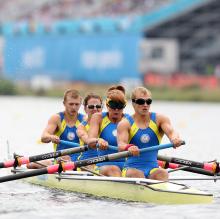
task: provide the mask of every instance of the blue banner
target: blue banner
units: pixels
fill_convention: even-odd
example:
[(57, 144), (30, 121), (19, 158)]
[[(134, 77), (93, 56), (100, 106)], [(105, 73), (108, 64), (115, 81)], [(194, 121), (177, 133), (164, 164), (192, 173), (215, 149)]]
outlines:
[(140, 36), (137, 34), (132, 34), (121, 33), (117, 34), (103, 34), (99, 35), (95, 34), (78, 34), (80, 35), (62, 34), (35, 35), (7, 36), (4, 51), (4, 72), (8, 78), (20, 80), (29, 80), (35, 75), (43, 74), (49, 75), (52, 79), (65, 81), (68, 80), (83, 81), (93, 83), (108, 83), (117, 82), (124, 78), (128, 78), (139, 77), (138, 68), (138, 64), (139, 54), (138, 47), (140, 40)]

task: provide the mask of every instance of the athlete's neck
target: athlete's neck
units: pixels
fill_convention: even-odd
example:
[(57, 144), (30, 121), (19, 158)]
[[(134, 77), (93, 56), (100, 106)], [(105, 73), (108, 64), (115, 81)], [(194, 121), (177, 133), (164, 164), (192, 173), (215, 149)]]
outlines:
[(113, 123), (119, 123), (123, 117), (123, 113), (120, 117), (115, 117), (117, 118), (108, 116), (110, 121)]
[(72, 115), (71, 115), (66, 112), (64, 112), (65, 119), (68, 124), (72, 124), (76, 122), (78, 114), (77, 112)]
[(144, 115), (138, 114), (140, 113), (135, 113), (133, 117), (135, 121), (136, 122), (141, 124), (141, 123), (145, 124), (149, 122), (150, 120), (150, 113), (148, 113)]

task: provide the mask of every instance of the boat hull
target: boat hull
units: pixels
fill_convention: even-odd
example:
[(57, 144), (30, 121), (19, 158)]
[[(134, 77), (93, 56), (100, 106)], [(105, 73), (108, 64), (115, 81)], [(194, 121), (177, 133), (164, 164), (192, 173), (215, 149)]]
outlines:
[(143, 202), (159, 204), (205, 204), (213, 202), (213, 195), (187, 186), (183, 184), (180, 184), (168, 182), (163, 182), (152, 180), (135, 178), (133, 179), (114, 177), (83, 176), (71, 174), (65, 174), (60, 176), (55, 174), (49, 175), (43, 175), (24, 179), (25, 181), (33, 184), (44, 186), (51, 188), (55, 188), (64, 190), (69, 191), (81, 193), (88, 194), (100, 197), (106, 197), (116, 199), (127, 200), (125, 201)]

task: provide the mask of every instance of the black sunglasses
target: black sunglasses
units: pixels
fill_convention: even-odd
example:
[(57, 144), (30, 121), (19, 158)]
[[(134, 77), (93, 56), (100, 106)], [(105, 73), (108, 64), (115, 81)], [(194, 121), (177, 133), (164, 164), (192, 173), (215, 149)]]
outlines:
[(88, 109), (92, 109), (96, 108), (97, 109), (101, 109), (102, 107), (102, 105), (87, 105)]
[(148, 98), (149, 99), (138, 98), (140, 99), (132, 99), (132, 102), (137, 104), (140, 105), (144, 105), (146, 103), (148, 105), (150, 105), (152, 103), (152, 99)]
[(121, 110), (121, 109), (125, 108), (126, 105), (120, 102), (118, 102), (110, 100), (111, 101), (108, 101), (107, 105), (112, 109), (117, 109)]

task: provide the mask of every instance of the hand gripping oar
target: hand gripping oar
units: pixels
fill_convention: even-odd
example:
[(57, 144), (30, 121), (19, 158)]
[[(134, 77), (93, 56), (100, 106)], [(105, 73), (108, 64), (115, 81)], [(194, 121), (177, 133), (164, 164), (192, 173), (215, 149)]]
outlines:
[[(180, 165), (190, 167), (192, 168), (188, 168), (189, 172), (191, 169), (193, 173), (193, 170), (198, 171), (198, 173), (200, 173), (206, 175), (210, 175), (209, 173), (213, 174), (211, 175), (218, 174), (220, 171), (219, 163), (218, 162), (206, 163), (198, 162), (184, 159), (180, 158), (171, 157), (160, 155), (158, 155), (158, 160), (167, 162), (167, 164), (164, 164), (170, 166), (170, 168), (178, 168), (182, 166)], [(198, 170), (200, 169), (201, 171)]]
[(18, 157), (20, 156), (15, 157), (15, 159), (3, 162), (0, 162), (0, 168), (4, 168), (20, 166), (20, 165), (27, 164), (31, 162), (35, 162), (37, 161), (49, 159), (72, 154), (86, 151), (88, 150), (88, 146), (86, 145), (84, 146), (83, 146), (72, 148), (61, 150), (54, 152), (37, 155), (28, 157)]
[[(102, 162), (115, 160), (118, 159), (132, 156), (132, 153), (129, 151), (122, 151), (124, 152), (115, 153), (102, 156), (74, 162), (70, 162), (57, 164), (53, 165), (43, 168), (35, 170), (31, 170), (23, 173), (18, 173), (14, 175), (11, 175), (0, 177), (0, 183), (19, 179), (35, 176), (45, 174), (51, 174), (68, 170), (73, 170), (77, 168), (78, 167), (85, 166)], [(140, 152), (152, 151), (157, 150), (173, 147), (174, 145), (171, 143), (167, 143), (169, 144), (164, 144), (158, 145), (143, 149), (140, 150)], [(181, 143), (185, 145), (185, 142)]]

